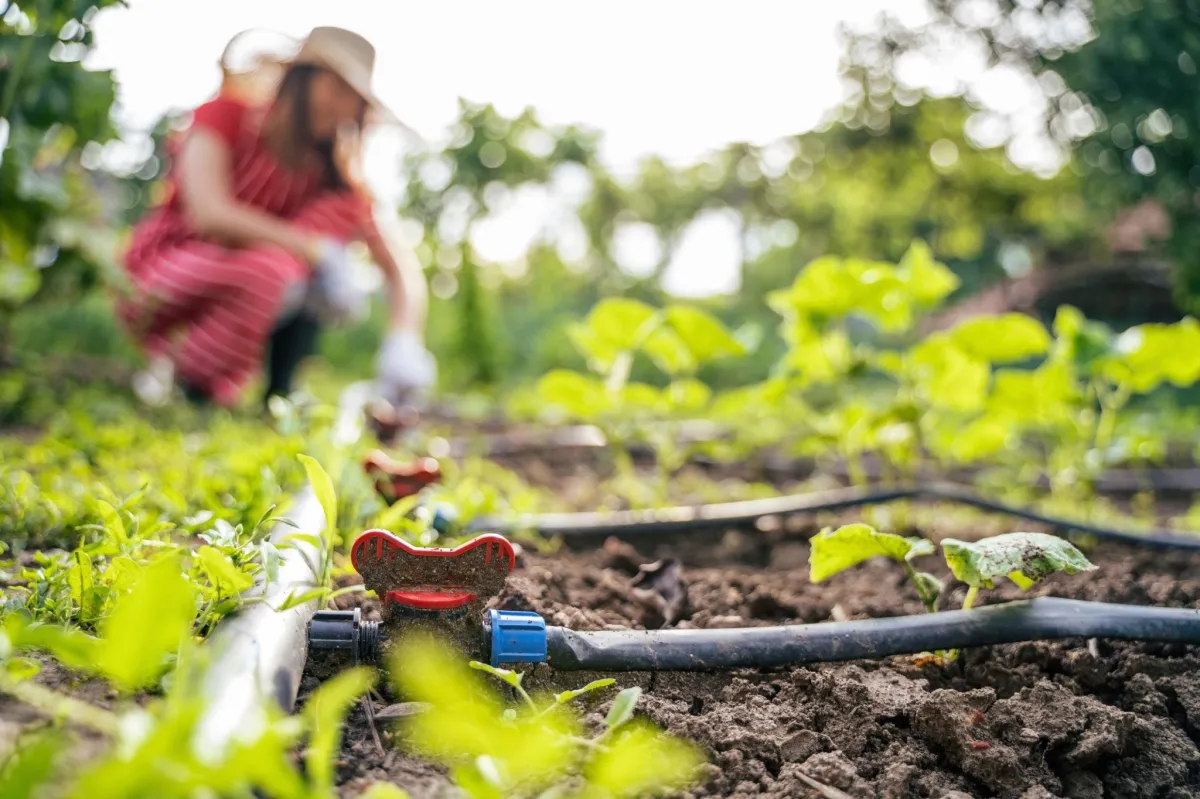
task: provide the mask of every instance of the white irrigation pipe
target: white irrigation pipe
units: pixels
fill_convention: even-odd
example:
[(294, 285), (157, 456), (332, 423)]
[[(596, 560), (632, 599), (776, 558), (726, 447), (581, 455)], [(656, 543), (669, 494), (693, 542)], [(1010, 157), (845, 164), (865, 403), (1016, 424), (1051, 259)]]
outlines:
[[(280, 563), (276, 578), (268, 581), (264, 573), (243, 596), (254, 601), (219, 624), (204, 646), (209, 656), (201, 682), (201, 691), (207, 701), (195, 742), (198, 755), (216, 762), (240, 739), (254, 740), (265, 723), (263, 700), (268, 698), (289, 714), (294, 708), (307, 655), (309, 623), (322, 602), (315, 598), (280, 611), (289, 599), (321, 586), (321, 566), (327, 554), (324, 549), (325, 514), (310, 485), (306, 485), (294, 497), (286, 517), (290, 523), (279, 522), (267, 539), (279, 549)], [(370, 384), (353, 384), (342, 393), (333, 434), (336, 447), (347, 447), (361, 436), (364, 405), (373, 396)]]

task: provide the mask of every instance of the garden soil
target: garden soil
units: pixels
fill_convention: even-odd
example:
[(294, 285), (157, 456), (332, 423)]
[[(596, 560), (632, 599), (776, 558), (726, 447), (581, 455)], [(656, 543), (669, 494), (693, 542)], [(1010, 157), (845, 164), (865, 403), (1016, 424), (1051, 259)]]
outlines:
[[(1200, 797), (1200, 650), (1188, 647), (1101, 641), (1070, 640), (973, 649), (952, 665), (923, 662), (913, 657), (710, 674), (617, 673), (617, 686), (582, 705), (588, 723), (598, 728), (615, 690), (637, 684), (644, 690), (638, 711), (666, 729), (701, 745), (709, 758), (703, 781), (687, 795), (699, 797), (854, 797), (958, 799), (969, 797), (1114, 799)], [(809, 520), (764, 531), (667, 538), (633, 544), (609, 539), (584, 548), (539, 555), (527, 549), (494, 605), (539, 612), (551, 623), (586, 630), (626, 627), (702, 628), (791, 624), (920, 613), (924, 610), (896, 564), (873, 560), (816, 586), (807, 581), (807, 537), (818, 529)], [(1200, 556), (1100, 543), (1085, 550), (1099, 570), (1087, 574), (1053, 577), (1030, 593), (1121, 603), (1200, 608)], [(364, 707), (351, 714), (338, 773), (342, 796), (351, 797), (372, 780), (392, 780), (418, 799), (453, 795), (443, 770), (404, 753), (403, 732), (387, 720), (374, 723), (383, 745), (378, 747)], [(539, 665), (526, 680), (534, 688), (575, 688), (601, 675), (553, 671)], [(946, 607), (957, 607), (965, 590), (930, 556), (921, 565), (947, 580)], [(1015, 598), (1021, 593), (1008, 583), (982, 598), (986, 603)], [(379, 695), (372, 706), (379, 711), (396, 699)], [(319, 678), (309, 674), (302, 691), (311, 692)], [(364, 601), (368, 617), (379, 614), (373, 600)]]

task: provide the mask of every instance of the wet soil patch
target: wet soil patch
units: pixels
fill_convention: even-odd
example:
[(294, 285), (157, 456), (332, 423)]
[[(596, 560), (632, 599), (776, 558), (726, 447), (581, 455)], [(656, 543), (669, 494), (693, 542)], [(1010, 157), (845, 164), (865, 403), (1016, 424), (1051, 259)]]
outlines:
[[(819, 797), (814, 781), (856, 798), (1071, 797), (1200, 797), (1200, 648), (1108, 641), (1065, 640), (974, 649), (953, 665), (922, 664), (912, 657), (712, 674), (617, 673), (618, 687), (640, 685), (644, 690), (640, 711), (665, 728), (701, 744), (711, 759), (706, 778), (693, 796)], [(807, 535), (819, 526), (811, 520), (780, 525), (776, 530), (634, 544), (611, 540), (586, 551), (562, 550), (547, 556), (525, 551), (495, 605), (541, 613), (549, 623), (580, 629), (763, 626), (921, 613), (921, 604), (895, 564), (871, 561), (817, 586), (807, 581)], [(1099, 570), (1088, 574), (1053, 577), (1030, 594), (1170, 607), (1200, 607), (1200, 555), (1102, 544), (1086, 549)], [(449, 795), (443, 771), (385, 746), (380, 756), (362, 708), (351, 716), (340, 773), (343, 795), (352, 796), (367, 779), (392, 779), (418, 798)], [(563, 690), (601, 675), (536, 667), (529, 676), (529, 685)], [(946, 608), (958, 607), (964, 593), (934, 556), (920, 564), (947, 580)], [(985, 603), (1017, 598), (1022, 592), (1007, 584), (980, 597)], [(596, 698), (587, 720), (598, 725), (610, 694)], [(370, 599), (364, 603), (368, 617), (377, 616), (379, 608)]]

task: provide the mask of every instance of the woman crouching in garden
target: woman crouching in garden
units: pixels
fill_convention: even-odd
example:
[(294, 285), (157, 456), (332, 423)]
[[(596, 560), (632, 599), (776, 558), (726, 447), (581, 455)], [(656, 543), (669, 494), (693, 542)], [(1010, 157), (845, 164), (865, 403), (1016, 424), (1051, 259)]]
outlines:
[(195, 110), (169, 174), (168, 199), (137, 224), (125, 262), (133, 293), (119, 302), (120, 317), (145, 350), (159, 383), (175, 381), (191, 400), (233, 406), (266, 361), (266, 397), (288, 394), (298, 363), (314, 350), (320, 324), (350, 319), (362, 310), (363, 298), (349, 278), (347, 244), (361, 240), (382, 272), (388, 294), (389, 328), (377, 359), (380, 388), (393, 398), (431, 386), (437, 369), (423, 342), (427, 292), (419, 265), (384, 240), (372, 216), (372, 199), (352, 174), (368, 114), (385, 112), (370, 90), (375, 50), (364, 38), (343, 29), (315, 28), (283, 71), (273, 98), (262, 104), (246, 94), (227, 91)]

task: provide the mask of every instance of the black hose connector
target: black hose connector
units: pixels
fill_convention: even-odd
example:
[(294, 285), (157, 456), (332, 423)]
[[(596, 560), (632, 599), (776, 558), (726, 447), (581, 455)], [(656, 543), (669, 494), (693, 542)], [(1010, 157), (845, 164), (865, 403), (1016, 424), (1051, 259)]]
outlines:
[(808, 663), (840, 661), (1030, 641), (1072, 638), (1105, 638), (1200, 645), (1200, 610), (1133, 606), (1045, 597), (977, 608), (901, 617), (787, 626), (712, 630), (576, 631), (560, 627), (547, 627), (547, 664), (558, 670), (635, 671), (649, 670), (700, 671), (721, 669), (794, 666)]
[(360, 609), (356, 608), (351, 611), (337, 611), (323, 610), (315, 613), (309, 625), (308, 642), (309, 649), (334, 650), (349, 652), (353, 655), (356, 664), (373, 663), (378, 660), (381, 649), (381, 633), (379, 621), (362, 621)]

